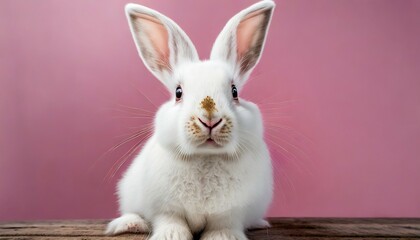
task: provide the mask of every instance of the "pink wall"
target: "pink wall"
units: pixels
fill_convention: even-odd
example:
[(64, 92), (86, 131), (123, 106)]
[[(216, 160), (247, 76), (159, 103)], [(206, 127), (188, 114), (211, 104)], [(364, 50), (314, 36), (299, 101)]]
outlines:
[[(420, 217), (420, 14), (420, 1), (308, 1), (278, 1), (263, 58), (242, 96), (260, 103), (267, 122), (267, 140), (272, 149), (276, 173), (276, 196), (269, 216)], [(163, 88), (146, 70), (137, 55), (123, 11), (124, 1), (68, 1), (46, 0), (40, 1), (4, 0), (0, 3), (0, 220), (82, 218), (110, 218), (116, 216), (116, 197), (112, 194), (122, 169), (112, 178), (106, 176), (114, 162), (134, 145), (134, 141), (101, 157), (111, 146), (119, 142), (137, 126), (150, 122), (150, 118), (131, 118), (119, 104), (152, 110), (156, 108), (135, 89), (139, 89), (155, 104), (160, 104), (166, 97)], [(251, 4), (252, 0), (240, 1), (142, 0), (144, 4), (167, 14), (182, 26), (195, 43), (202, 57), (207, 57), (214, 39), (225, 23), (234, 13)]]

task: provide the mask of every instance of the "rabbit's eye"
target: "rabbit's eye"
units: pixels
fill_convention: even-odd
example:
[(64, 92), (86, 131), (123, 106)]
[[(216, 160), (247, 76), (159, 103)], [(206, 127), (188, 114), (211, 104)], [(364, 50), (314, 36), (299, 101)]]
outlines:
[(176, 89), (176, 93), (175, 91), (176, 95), (176, 101), (179, 101), (181, 99), (182, 95), (182, 89), (179, 85)]
[(235, 85), (232, 85), (232, 95), (234, 99), (234, 100), (238, 100), (238, 93), (237, 89)]

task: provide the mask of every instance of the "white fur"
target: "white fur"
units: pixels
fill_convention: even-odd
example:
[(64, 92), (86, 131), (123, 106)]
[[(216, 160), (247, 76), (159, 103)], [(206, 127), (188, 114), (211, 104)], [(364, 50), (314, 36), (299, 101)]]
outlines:
[[(165, 84), (172, 94), (172, 98), (161, 106), (157, 112), (154, 123), (154, 133), (124, 175), (118, 185), (118, 192), (121, 217), (114, 220), (108, 225), (107, 234), (113, 234), (132, 231), (148, 232), (151, 225), (153, 232), (151, 239), (192, 239), (192, 234), (204, 230), (201, 239), (247, 239), (243, 231), (250, 227), (266, 227), (270, 226), (263, 218), (272, 197), (273, 180), (270, 156), (263, 138), (263, 126), (260, 111), (256, 105), (241, 98), (237, 101), (232, 98), (231, 84), (242, 85), (250, 73), (240, 74), (234, 63), (220, 55), (227, 49), (223, 42), (235, 49), (235, 43), (227, 43), (231, 38), (228, 32), (234, 32), (238, 23), (246, 14), (262, 8), (273, 9), (274, 3), (270, 1), (262, 1), (241, 12), (231, 20), (222, 32), (215, 44), (210, 61), (201, 61), (195, 58), (196, 50), (188, 38), (177, 25), (160, 13), (138, 5), (130, 4), (125, 8), (130, 21), (130, 14), (141, 12), (154, 17), (162, 22), (168, 32), (169, 57), (170, 69), (157, 69), (149, 66), (157, 56), (142, 56), (142, 47), (152, 53), (156, 52), (152, 44), (141, 45), (132, 22), (130, 24), (140, 55), (148, 68)], [(213, 111), (213, 117), (209, 121), (221, 119), (221, 123), (210, 131), (211, 136), (217, 144), (207, 145), (208, 130), (197, 119), (204, 119), (206, 112), (199, 104), (207, 95), (213, 99), (217, 110)], [(183, 38), (183, 48), (177, 52), (184, 57), (174, 56), (173, 38)], [(175, 86), (182, 86), (183, 94), (181, 101), (175, 101)], [(196, 133), (187, 131), (195, 124)], [(195, 54), (183, 54), (186, 51)], [(227, 135), (225, 129), (230, 129)]]

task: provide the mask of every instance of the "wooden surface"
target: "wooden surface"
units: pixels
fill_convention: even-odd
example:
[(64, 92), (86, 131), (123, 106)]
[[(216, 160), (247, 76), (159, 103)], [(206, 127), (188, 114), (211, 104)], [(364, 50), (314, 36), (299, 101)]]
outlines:
[[(326, 219), (304, 218), (297, 219), (293, 218), (276, 218), (270, 220), (273, 226), (272, 228), (259, 230), (252, 230), (247, 233), (249, 239), (262, 239), (266, 240), (281, 239), (316, 240), (326, 240), (339, 239), (337, 240), (366, 239), (376, 240), (385, 239), (420, 239), (420, 219)], [(31, 222), (0, 222), (0, 239), (103, 239), (147, 239), (147, 235), (135, 234), (127, 234), (111, 237), (104, 236), (103, 232), (108, 221), (102, 220), (83, 220), (81, 221), (53, 221)]]

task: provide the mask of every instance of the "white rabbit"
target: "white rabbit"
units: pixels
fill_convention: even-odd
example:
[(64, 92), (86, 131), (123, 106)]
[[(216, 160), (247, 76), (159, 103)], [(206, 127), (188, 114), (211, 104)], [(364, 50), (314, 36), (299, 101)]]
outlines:
[(171, 94), (171, 99), (162, 105), (157, 112), (154, 121), (154, 133), (130, 166), (118, 185), (118, 192), (121, 216), (108, 224), (106, 234), (116, 234), (126, 232), (152, 232), (151, 240), (162, 239), (175, 240), (179, 239), (192, 240), (193, 234), (202, 232), (200, 239), (247, 239), (244, 232), (247, 228), (258, 227), (269, 227), (269, 223), (262, 219), (272, 198), (273, 184), (272, 166), (269, 153), (263, 138), (263, 127), (261, 113), (256, 105), (237, 96), (259, 59), (264, 45), (273, 9), (275, 5), (273, 1), (266, 0), (257, 3), (235, 15), (227, 24), (218, 37), (212, 49), (210, 60), (200, 61), (196, 50), (191, 41), (181, 28), (167, 17), (151, 9), (135, 4), (128, 4), (125, 9), (133, 37), (140, 55), (147, 68), (167, 87)]

